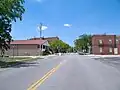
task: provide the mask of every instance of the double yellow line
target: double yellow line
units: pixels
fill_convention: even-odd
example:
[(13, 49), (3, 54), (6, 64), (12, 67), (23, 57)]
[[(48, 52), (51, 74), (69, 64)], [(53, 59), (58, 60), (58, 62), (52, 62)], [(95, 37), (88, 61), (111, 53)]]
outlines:
[(44, 84), (44, 81), (48, 78), (56, 71), (57, 71), (57, 70), (61, 65), (61, 63), (47, 73), (40, 79), (31, 85), (27, 90), (36, 90), (43, 82)]

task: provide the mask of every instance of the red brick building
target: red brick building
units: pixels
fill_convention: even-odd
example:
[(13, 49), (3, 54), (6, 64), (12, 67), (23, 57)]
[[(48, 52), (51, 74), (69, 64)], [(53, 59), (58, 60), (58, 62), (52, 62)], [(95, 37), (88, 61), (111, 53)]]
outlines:
[[(49, 42), (56, 41), (54, 40), (59, 40), (59, 37), (55, 36), (57, 37), (42, 37), (41, 39), (43, 40), (47, 40)], [(40, 38), (38, 38), (34, 37), (34, 38), (29, 39), (31, 40), (40, 40)]]
[(115, 35), (93, 35), (92, 38), (92, 52), (93, 54), (102, 55), (113, 55), (116, 54), (114, 55), (120, 54), (120, 37)]
[(40, 55), (40, 53), (46, 49), (48, 49), (49, 44), (47, 40), (14, 40), (14, 41), (10, 43), (10, 48), (6, 53), (7, 55), (11, 56), (15, 55), (13, 56), (35, 56)]

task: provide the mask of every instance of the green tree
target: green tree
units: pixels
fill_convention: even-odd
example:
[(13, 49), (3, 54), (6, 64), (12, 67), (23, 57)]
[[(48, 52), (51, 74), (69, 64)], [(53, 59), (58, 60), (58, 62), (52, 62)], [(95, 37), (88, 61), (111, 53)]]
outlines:
[(82, 51), (84, 50), (84, 52), (88, 52), (89, 48), (89, 46), (90, 48), (92, 44), (91, 40), (92, 36), (91, 35), (83, 34), (84, 35), (80, 35), (79, 38), (74, 41), (75, 47), (77, 50)]
[(50, 46), (54, 53), (63, 52), (61, 53), (65, 53), (69, 50), (68, 49), (70, 46), (64, 42), (60, 40), (57, 40), (50, 42)]
[(74, 47), (69, 46), (71, 47), (68, 48), (68, 52), (71, 52), (69, 53), (74, 52)]
[(9, 47), (10, 41), (11, 43), (12, 38), (11, 33), (10, 35), (12, 28), (11, 30), (12, 26), (12, 22), (15, 21), (15, 23), (17, 19), (23, 20), (22, 19), (22, 14), (23, 14), (25, 10), (23, 4), (24, 4), (24, 0), (0, 0), (0, 50), (2, 55), (4, 54), (5, 50), (7, 50)]

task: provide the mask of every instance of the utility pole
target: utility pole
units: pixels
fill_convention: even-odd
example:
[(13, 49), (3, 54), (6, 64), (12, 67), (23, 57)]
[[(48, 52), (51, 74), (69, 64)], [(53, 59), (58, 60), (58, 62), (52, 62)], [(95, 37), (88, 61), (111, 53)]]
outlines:
[[(44, 30), (48, 28), (45, 26), (43, 26), (43, 23), (39, 23), (41, 24), (38, 26), (39, 32), (39, 37), (41, 42), (42, 38), (42, 30)], [(43, 45), (41, 43), (40, 46), (40, 56), (41, 54), (41, 53), (43, 49)]]
[[(40, 41), (41, 43), (42, 37), (42, 28), (43, 24), (41, 23), (40, 22), (39, 29)], [(40, 48), (40, 50), (39, 54), (41, 55), (42, 50), (42, 46), (40, 42), (40, 46), (39, 44)]]
[(42, 38), (42, 28), (43, 24), (41, 22), (39, 27), (40, 31), (40, 41)]

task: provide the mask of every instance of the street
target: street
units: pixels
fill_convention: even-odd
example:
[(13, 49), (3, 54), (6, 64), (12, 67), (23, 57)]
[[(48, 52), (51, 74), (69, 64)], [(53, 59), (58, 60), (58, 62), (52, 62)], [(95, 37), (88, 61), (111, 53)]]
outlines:
[(111, 65), (105, 63), (90, 57), (81, 55), (73, 54), (69, 54), (71, 55), (67, 55), (57, 56), (45, 59), (41, 59), (33, 62), (22, 65), (17, 66), (4, 71), (0, 72), (0, 90), (120, 90), (120, 72), (118, 68)]

